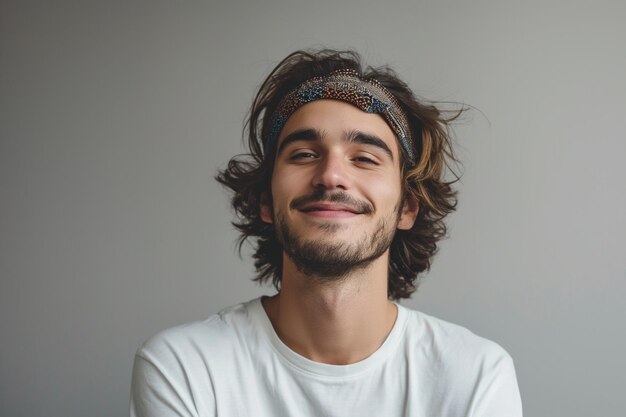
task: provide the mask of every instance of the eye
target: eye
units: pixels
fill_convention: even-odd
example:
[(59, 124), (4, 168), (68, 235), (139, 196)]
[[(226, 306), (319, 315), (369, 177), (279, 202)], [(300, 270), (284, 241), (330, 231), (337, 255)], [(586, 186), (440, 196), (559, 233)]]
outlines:
[(300, 160), (313, 159), (317, 157), (318, 156), (314, 153), (305, 151), (300, 151), (290, 156), (289, 160)]
[(379, 163), (373, 158), (366, 156), (359, 156), (352, 159), (355, 160), (353, 161), (360, 163), (366, 164), (379, 165)]

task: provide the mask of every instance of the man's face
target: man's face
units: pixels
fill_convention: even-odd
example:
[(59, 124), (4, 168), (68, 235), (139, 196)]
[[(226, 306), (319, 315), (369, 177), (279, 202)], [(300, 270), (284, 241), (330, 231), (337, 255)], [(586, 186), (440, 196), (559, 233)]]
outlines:
[(290, 117), (279, 136), (271, 187), (271, 203), (265, 200), (261, 206), (262, 220), (275, 224), (277, 236), (285, 252), (303, 273), (329, 278), (342, 277), (356, 268), (363, 267), (386, 253), (397, 229), (409, 229), (413, 224), (416, 212), (415, 204), (404, 204), (402, 195), (399, 146), (393, 132), (381, 116), (364, 112), (348, 103), (332, 100), (318, 100), (302, 106)]

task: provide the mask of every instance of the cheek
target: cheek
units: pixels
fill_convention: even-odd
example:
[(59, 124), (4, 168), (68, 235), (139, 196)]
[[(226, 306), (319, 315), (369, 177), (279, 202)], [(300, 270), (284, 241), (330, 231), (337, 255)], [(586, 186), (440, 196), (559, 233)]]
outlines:
[(370, 191), (370, 196), (374, 199), (372, 200), (380, 205), (389, 206), (395, 206), (401, 198), (401, 188), (396, 181), (381, 181), (373, 180), (368, 183), (368, 188)]
[(283, 172), (273, 177), (271, 185), (271, 189), (274, 200), (274, 205), (280, 204), (280, 202), (299, 195), (302, 191), (302, 187), (307, 183), (302, 177), (288, 172)]
[(266, 205), (269, 212), (268, 216), (273, 217), (278, 212), (285, 212), (285, 207), (288, 203), (289, 197), (293, 194), (293, 190), (290, 190), (290, 182), (284, 175), (279, 177), (273, 177), (271, 184), (271, 197)]

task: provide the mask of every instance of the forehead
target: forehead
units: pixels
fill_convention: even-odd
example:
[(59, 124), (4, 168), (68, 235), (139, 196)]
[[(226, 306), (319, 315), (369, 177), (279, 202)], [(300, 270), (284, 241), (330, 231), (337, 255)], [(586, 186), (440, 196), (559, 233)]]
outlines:
[(349, 103), (336, 100), (323, 99), (308, 103), (302, 106), (289, 117), (278, 138), (278, 147), (287, 136), (294, 131), (305, 129), (314, 129), (324, 132), (328, 138), (356, 131), (374, 135), (383, 140), (392, 151), (395, 157), (399, 152), (399, 147), (395, 134), (381, 115), (374, 113), (367, 113)]

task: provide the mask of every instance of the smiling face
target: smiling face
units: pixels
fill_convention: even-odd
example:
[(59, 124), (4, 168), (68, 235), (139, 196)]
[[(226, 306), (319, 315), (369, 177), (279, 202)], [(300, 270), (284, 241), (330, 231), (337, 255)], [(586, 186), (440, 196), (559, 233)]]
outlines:
[(393, 132), (381, 116), (364, 112), (348, 103), (332, 100), (318, 100), (302, 106), (290, 117), (282, 130), (276, 147), (277, 151), (271, 185), (271, 207), (268, 197), (261, 206), (261, 218), (266, 222), (275, 224), (277, 236), (286, 254), (303, 273), (327, 278), (344, 276), (355, 268), (364, 267), (384, 255), (386, 261), (389, 246), (397, 229), (409, 229), (413, 224), (417, 211), (415, 204), (403, 204), (402, 194), (399, 146)]

